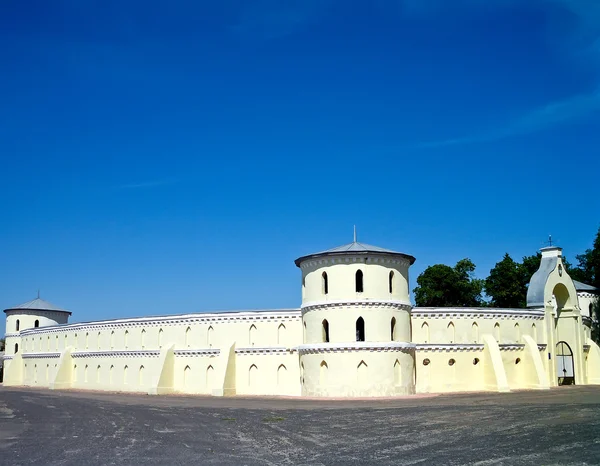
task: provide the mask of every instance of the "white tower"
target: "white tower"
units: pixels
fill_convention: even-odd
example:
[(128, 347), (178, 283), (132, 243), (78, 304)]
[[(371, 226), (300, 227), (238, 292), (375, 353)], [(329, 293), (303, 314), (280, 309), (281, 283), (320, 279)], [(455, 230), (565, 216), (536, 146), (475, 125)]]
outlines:
[(302, 395), (339, 397), (385, 396), (414, 393), (414, 346), (411, 342), (409, 286), (408, 268), (416, 260), (412, 256), (357, 242), (355, 237), (355, 242), (332, 249), (298, 258), (295, 262), (302, 272), (302, 294), (303, 344), (299, 348), (302, 390)]
[[(27, 329), (39, 327), (43, 327), (67, 323), (71, 312), (67, 311), (39, 298), (38, 298), (23, 304), (4, 310), (6, 317), (5, 351), (5, 359), (10, 360), (17, 354), (22, 347), (21, 341), (20, 332)], [(5, 368), (9, 365), (5, 363)]]

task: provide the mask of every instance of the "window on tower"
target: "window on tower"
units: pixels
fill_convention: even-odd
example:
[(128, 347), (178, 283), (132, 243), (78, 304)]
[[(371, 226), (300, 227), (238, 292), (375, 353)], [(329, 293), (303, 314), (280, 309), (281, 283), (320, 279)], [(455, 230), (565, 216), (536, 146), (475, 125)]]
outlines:
[(363, 318), (359, 317), (356, 322), (356, 341), (364, 342), (365, 340), (365, 323)]
[(324, 295), (328, 294), (328, 276), (326, 272), (323, 272), (322, 275), (322, 291)]
[(355, 282), (356, 292), (363, 292), (363, 274), (362, 270), (359, 269), (356, 273), (355, 278)]
[(39, 327), (39, 320), (35, 320), (34, 327), (35, 328)]
[(20, 329), (20, 321), (18, 318), (16, 321), (16, 331), (19, 331)]
[(325, 342), (329, 342), (329, 325), (327, 320), (325, 318), (322, 322), (322, 341)]
[(389, 292), (390, 294), (393, 293), (393, 284), (394, 272), (392, 271), (390, 271), (389, 276)]

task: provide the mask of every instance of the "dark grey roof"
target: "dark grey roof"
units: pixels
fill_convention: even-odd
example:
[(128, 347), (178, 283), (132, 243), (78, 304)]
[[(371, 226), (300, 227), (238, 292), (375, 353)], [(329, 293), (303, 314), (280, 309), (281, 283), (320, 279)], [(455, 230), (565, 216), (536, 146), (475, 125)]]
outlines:
[(547, 280), (551, 272), (556, 268), (558, 261), (558, 256), (552, 256), (550, 257), (542, 257), (539, 268), (532, 276), (528, 287), (526, 300), (527, 302), (527, 307), (540, 307), (544, 305), (544, 293)]
[(7, 309), (3, 312), (17, 310), (39, 310), (59, 312), (64, 312), (70, 314), (72, 313), (64, 309), (58, 307), (40, 298), (37, 298), (33, 300)]
[(598, 288), (595, 287), (575, 280), (573, 280), (573, 282), (575, 286), (576, 291), (584, 291), (597, 292)]
[(355, 241), (355, 242), (350, 243), (323, 251), (303, 256), (294, 261), (297, 266), (306, 259), (329, 255), (373, 254), (373, 253), (377, 254), (396, 255), (401, 256), (409, 260), (410, 264), (414, 263), (416, 259), (412, 256), (402, 253), (379, 247)]

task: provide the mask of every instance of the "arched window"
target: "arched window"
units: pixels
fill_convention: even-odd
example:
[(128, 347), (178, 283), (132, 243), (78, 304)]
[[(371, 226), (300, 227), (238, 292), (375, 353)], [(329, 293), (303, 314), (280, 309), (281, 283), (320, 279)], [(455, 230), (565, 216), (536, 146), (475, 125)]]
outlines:
[(277, 335), (277, 343), (280, 345), (285, 343), (285, 339), (286, 329), (285, 325), (283, 323), (278, 326)]
[(189, 348), (190, 347), (191, 333), (191, 328), (189, 327), (188, 326), (185, 332), (185, 346)]
[(249, 346), (254, 346), (256, 341), (257, 327), (253, 324), (252, 324), (249, 330)]
[(322, 275), (322, 293), (326, 295), (327, 293), (328, 295), (328, 276), (326, 272), (323, 272)]
[(450, 322), (447, 327), (447, 330), (449, 343), (455, 343), (455, 327), (453, 323), (454, 322)]
[(145, 329), (142, 329), (141, 332), (140, 338), (141, 348), (144, 349), (145, 349), (145, 339), (146, 333)]
[(208, 330), (207, 331), (207, 346), (210, 348), (212, 348), (212, 337), (214, 330), (212, 326), (209, 326)]
[(391, 341), (395, 341), (396, 339), (396, 321), (395, 317), (392, 317), (391, 322), (391, 333), (390, 335)]
[(189, 388), (190, 387), (191, 377), (191, 369), (189, 365), (187, 365), (184, 369), (184, 377), (183, 375), (184, 384), (183, 384), (185, 388)]
[(123, 371), (123, 383), (125, 386), (128, 382), (128, 367), (129, 366), (125, 365)]
[(355, 284), (356, 292), (363, 292), (363, 273), (360, 269), (356, 272), (355, 277)]
[(521, 341), (521, 336), (520, 327), (518, 323), (515, 323), (514, 328), (516, 343), (520, 343)]
[(393, 286), (394, 272), (392, 271), (390, 271), (389, 276), (389, 292), (390, 294), (393, 293)]
[(495, 323), (494, 328), (494, 336), (498, 343), (500, 343), (500, 325), (499, 323)]
[(535, 323), (533, 323), (532, 326), (532, 337), (535, 342), (536, 344), (537, 342), (537, 329)]
[(359, 317), (356, 322), (356, 341), (359, 341), (364, 342), (365, 340), (365, 325), (363, 317)]
[(19, 348), (18, 343), (15, 343), (14, 352), (15, 354), (18, 353)]
[(97, 337), (97, 349), (100, 349), (101, 347), (101, 332), (98, 332)]
[(424, 343), (429, 343), (430, 338), (429, 327), (427, 323), (428, 322), (424, 322), (421, 327)]
[(112, 330), (110, 336), (110, 348), (111, 350), (114, 349), (114, 337), (115, 333), (114, 330)]
[(329, 325), (327, 320), (325, 318), (322, 322), (322, 341), (325, 342), (329, 342)]
[(145, 366), (141, 365), (139, 371), (138, 381), (138, 385), (143, 386), (144, 382), (144, 367)]
[(101, 366), (99, 365), (97, 366), (96, 375), (96, 383), (98, 383), (99, 385), (101, 378), (100, 379), (101, 372)]
[(478, 343), (479, 341), (479, 335), (478, 324), (475, 322), (473, 322), (472, 327), (472, 337), (473, 343)]
[[(127, 329), (124, 334), (124, 344), (126, 350), (128, 347), (128, 341), (129, 333)], [(87, 348), (87, 345), (86, 346)]]
[(18, 318), (16, 321), (16, 331), (19, 331), (20, 329), (20, 321)]
[(90, 333), (86, 332), (85, 337), (85, 348), (88, 349), (88, 346), (89, 334)]
[(162, 348), (163, 330), (161, 329), (159, 329), (158, 336), (158, 341), (159, 349)]
[(255, 387), (257, 383), (258, 377), (258, 369), (256, 365), (252, 364), (249, 369), (248, 382), (248, 386), (251, 388)]
[(34, 324), (34, 328), (38, 328), (39, 326), (39, 320), (35, 320)]

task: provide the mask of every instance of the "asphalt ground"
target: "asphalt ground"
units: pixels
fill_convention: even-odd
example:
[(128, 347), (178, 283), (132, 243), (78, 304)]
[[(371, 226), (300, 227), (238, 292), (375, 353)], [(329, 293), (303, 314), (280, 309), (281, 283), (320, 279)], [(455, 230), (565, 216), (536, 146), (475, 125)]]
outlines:
[(229, 465), (413, 465), (571, 465), (600, 464), (600, 387), (580, 387), (572, 386), (543, 391), (522, 391), (505, 394), (489, 393), (462, 394), (371, 400), (331, 400), (236, 397), (230, 398), (137, 395), (75, 391), (55, 391), (0, 387), (0, 465), (182, 465), (186, 464)]

